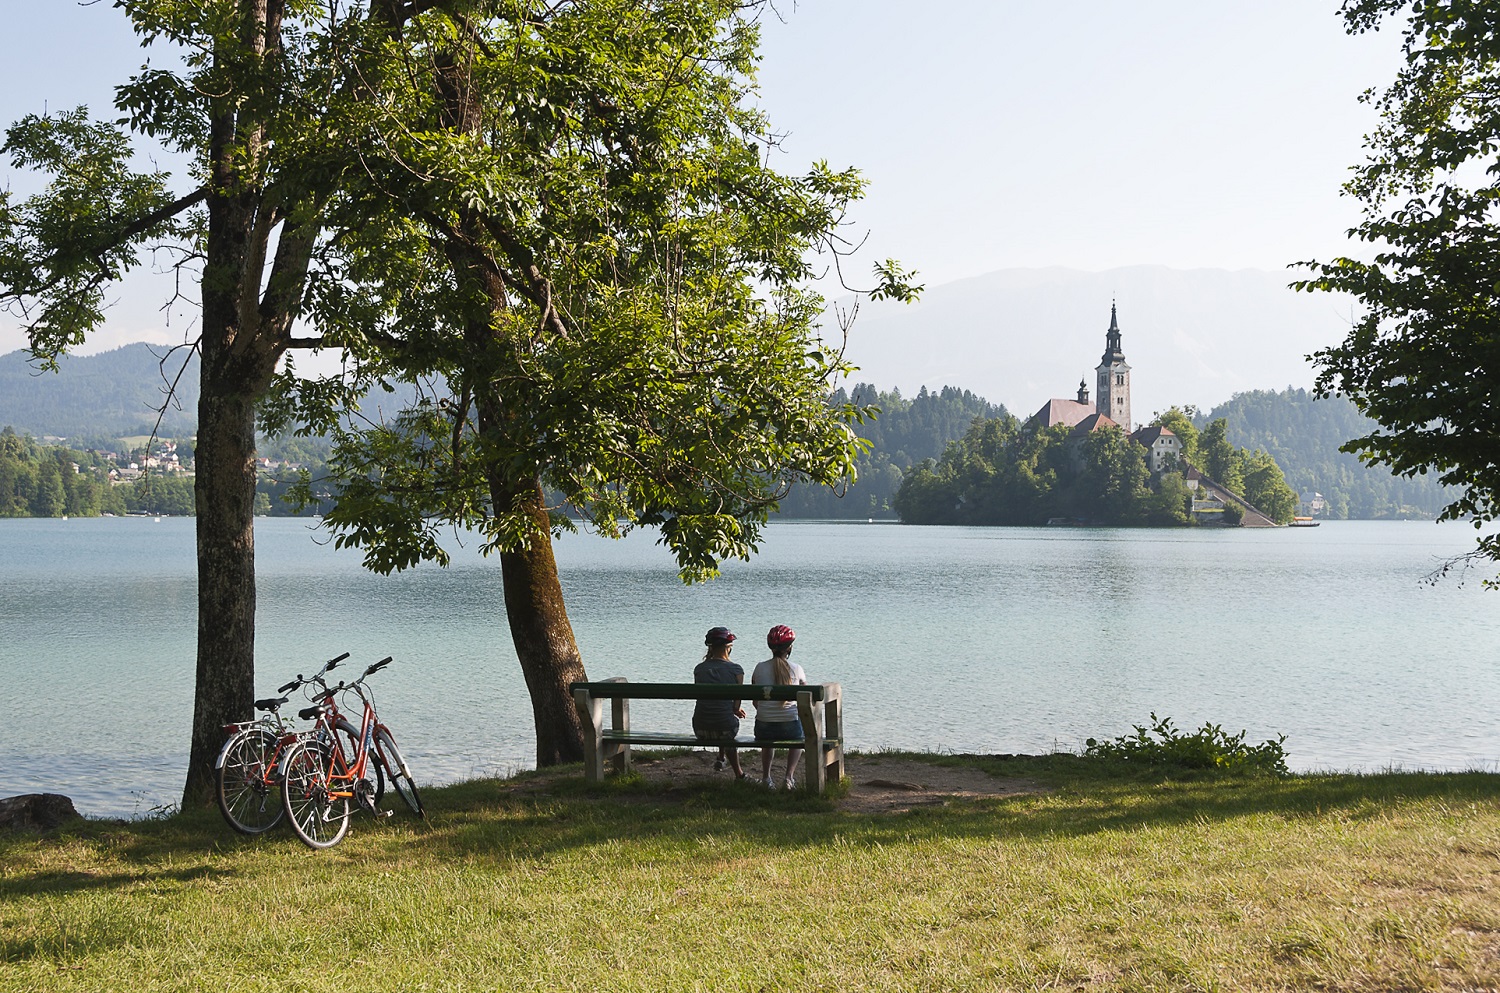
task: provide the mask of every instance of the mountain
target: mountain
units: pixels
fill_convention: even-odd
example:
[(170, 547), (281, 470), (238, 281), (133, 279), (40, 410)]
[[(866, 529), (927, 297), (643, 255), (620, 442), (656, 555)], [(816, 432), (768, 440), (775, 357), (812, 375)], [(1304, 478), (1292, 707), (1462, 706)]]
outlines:
[(1282, 469), (1289, 485), (1300, 493), (1319, 492), (1326, 498), (1330, 518), (1433, 517), (1459, 494), (1455, 488), (1442, 486), (1427, 474), (1406, 478), (1392, 475), (1387, 468), (1364, 466), (1355, 455), (1338, 451), (1349, 440), (1373, 433), (1379, 426), (1343, 397), (1317, 399), (1301, 388), (1276, 392), (1261, 390), (1240, 393), (1198, 419), (1200, 428), (1216, 417), (1226, 418), (1228, 439), (1237, 446), (1267, 451)]
[(1303, 356), (1343, 339), (1348, 329), (1349, 302), (1332, 296), (1294, 293), (1285, 286), (1295, 273), (1254, 270), (1175, 270), (1160, 266), (1132, 266), (1095, 273), (1063, 268), (1009, 269), (926, 289), (920, 302), (910, 306), (887, 302), (863, 306), (850, 334), (847, 355), (861, 370), (857, 377), (914, 396), (922, 385), (932, 390), (956, 383), (1025, 417), (1053, 398), (1073, 398), (1081, 378), (1091, 386), (1104, 348), (1112, 301), (1117, 302), (1125, 358), (1132, 368), (1133, 416), (1140, 425), (1169, 406), (1193, 405), (1206, 410), (1236, 393), (1271, 387), (1311, 387), (1314, 373)]
[[(183, 364), (185, 350), (176, 352), (162, 365), (165, 348), (138, 343), (94, 355), (61, 357), (57, 374), (37, 370), (23, 349), (0, 356), (0, 426), (10, 425), (17, 433), (37, 436), (111, 438), (151, 433), (171, 382)], [(175, 400), (166, 410), (159, 433), (167, 438), (195, 432), (200, 367), (195, 353), (177, 383)]]

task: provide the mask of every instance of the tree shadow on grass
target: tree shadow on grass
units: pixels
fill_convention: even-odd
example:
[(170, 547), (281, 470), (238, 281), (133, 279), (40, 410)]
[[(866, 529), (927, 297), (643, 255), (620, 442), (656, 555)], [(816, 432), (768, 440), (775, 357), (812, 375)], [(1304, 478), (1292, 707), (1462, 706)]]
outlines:
[[(361, 817), (338, 852), (372, 864), (426, 857), (491, 860), (541, 859), (573, 849), (646, 841), (666, 848), (697, 845), (703, 837), (739, 840), (770, 850), (824, 844), (891, 844), (913, 839), (1041, 838), (1136, 830), (1267, 815), (1293, 820), (1333, 817), (1349, 821), (1393, 815), (1408, 807), (1438, 802), (1455, 809), (1474, 804), (1500, 810), (1500, 775), (1485, 773), (1316, 774), (1279, 778), (1182, 777), (1086, 764), (1076, 756), (1039, 757), (928, 756), (932, 762), (970, 764), (999, 777), (1034, 780), (1054, 787), (1049, 793), (960, 800), (888, 815), (842, 812), (827, 798), (764, 791), (743, 783), (717, 781), (663, 785), (627, 775), (594, 787), (584, 782), (580, 769), (549, 770), (509, 780), (483, 780), (424, 790), (430, 817), (423, 822), (400, 813), (380, 823)], [(73, 828), (65, 838), (108, 842), (110, 858), (141, 869), (99, 874), (46, 870), (14, 872), (0, 882), (0, 897), (118, 887), (155, 878), (194, 879), (237, 871), (220, 867), (159, 868), (162, 860), (266, 846), (303, 850), (289, 833), (279, 830), (255, 839), (236, 835), (211, 811), (192, 811), (162, 820), (125, 826), (99, 824)], [(0, 838), (0, 858), (7, 857), (7, 844)]]
[(134, 885), (172, 882), (185, 884), (205, 879), (220, 878), (233, 875), (233, 870), (201, 864), (177, 868), (154, 868), (120, 872), (54, 871), (45, 870), (30, 874), (16, 873), (0, 880), (0, 902), (27, 896), (56, 896), (89, 891), (119, 889)]
[(1500, 810), (1500, 775), (1481, 773), (1436, 774), (1320, 775), (1246, 779), (1211, 777), (1184, 780), (1155, 775), (1084, 775), (1073, 769), (1053, 777), (1035, 764), (999, 764), (994, 773), (1052, 781), (1058, 789), (1046, 794), (959, 800), (897, 814), (840, 813), (827, 799), (767, 793), (731, 783), (665, 788), (632, 780), (592, 787), (555, 780), (545, 793), (514, 794), (500, 781), (472, 783), (436, 792), (431, 830), (408, 841), (445, 857), (511, 859), (635, 841), (671, 846), (693, 844), (706, 835), (767, 848), (798, 847), (836, 841), (840, 844), (888, 844), (912, 839), (1041, 838), (1157, 828), (1266, 815), (1292, 820), (1335, 817), (1346, 822), (1386, 816), (1433, 801), (1452, 807), (1479, 805)]

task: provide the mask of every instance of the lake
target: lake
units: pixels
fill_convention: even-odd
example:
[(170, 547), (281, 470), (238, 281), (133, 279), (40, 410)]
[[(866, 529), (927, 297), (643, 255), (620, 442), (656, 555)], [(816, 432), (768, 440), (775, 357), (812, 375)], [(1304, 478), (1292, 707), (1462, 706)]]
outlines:
[[(685, 588), (652, 532), (613, 542), (585, 534), (564, 536), (557, 552), (570, 614), (591, 678), (689, 681), (707, 627), (724, 623), (740, 635), (737, 662), (759, 662), (766, 629), (784, 622), (799, 632), (795, 657), (813, 680), (842, 682), (850, 747), (963, 752), (1079, 750), (1085, 738), (1125, 734), (1155, 711), (1189, 730), (1209, 720), (1258, 741), (1284, 733), (1293, 769), (1500, 769), (1500, 593), (1483, 590), (1478, 572), (1467, 583), (1422, 581), (1443, 559), (1472, 547), (1472, 527), (1412, 522), (1329, 522), (1316, 529), (1159, 530), (938, 528), (799, 522), (772, 525), (762, 553), (709, 584)], [(44, 790), (69, 794), (88, 815), (139, 816), (178, 798), (190, 724), (196, 620), (192, 519), (0, 520), (0, 796)], [(534, 755), (530, 708), (504, 616), (497, 562), (479, 557), (476, 542), (453, 543), (454, 564), (385, 577), (365, 572), (355, 551), (336, 551), (303, 519), (258, 519), (258, 691), (262, 694), (346, 650), (361, 664), (392, 654), (397, 661), (370, 682), (421, 784), (527, 769)], [(644, 701), (631, 708), (636, 727), (672, 730), (689, 726), (687, 705)]]

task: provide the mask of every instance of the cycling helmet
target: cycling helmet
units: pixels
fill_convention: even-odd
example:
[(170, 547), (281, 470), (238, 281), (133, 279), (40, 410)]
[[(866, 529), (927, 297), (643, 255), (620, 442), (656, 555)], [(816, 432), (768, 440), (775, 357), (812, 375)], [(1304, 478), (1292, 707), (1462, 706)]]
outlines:
[(705, 636), (705, 645), (710, 646), (726, 644), (730, 644), (736, 640), (736, 636), (726, 627), (721, 626), (717, 626), (710, 629)]
[(767, 645), (772, 649), (791, 644), (796, 638), (795, 632), (789, 627), (785, 625), (777, 625), (770, 630), (767, 636)]

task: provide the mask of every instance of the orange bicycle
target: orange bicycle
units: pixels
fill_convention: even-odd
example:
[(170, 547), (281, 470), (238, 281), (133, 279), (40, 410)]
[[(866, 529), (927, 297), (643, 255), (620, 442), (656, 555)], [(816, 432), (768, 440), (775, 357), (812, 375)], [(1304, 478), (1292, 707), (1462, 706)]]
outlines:
[[(258, 720), (225, 725), (223, 729), (227, 736), (216, 761), (216, 797), (222, 814), (230, 826), (240, 833), (251, 835), (263, 833), (276, 825), (284, 815), (279, 768), (281, 756), (302, 734), (286, 721), (279, 711), (290, 700), (285, 694), (310, 684), (326, 691), (324, 676), (350, 655), (345, 653), (324, 664), (318, 672), (308, 677), (300, 676), (279, 688), (280, 697), (257, 700), (254, 707), (267, 713)], [(336, 714), (329, 725), (352, 744), (359, 730)], [(384, 791), (383, 770), (377, 765), (370, 770), (377, 801)]]
[[(315, 720), (317, 729), (330, 732), (303, 736), (285, 752), (281, 762), (283, 809), (294, 831), (302, 841), (314, 848), (327, 848), (342, 840), (348, 829), (352, 804), (377, 816), (389, 816), (376, 808), (379, 798), (367, 773), (381, 767), (412, 812), (423, 817), (424, 811), (410, 771), (388, 727), (379, 721), (371, 691), (364, 680), (393, 661), (388, 657), (368, 667), (356, 681), (330, 688), (315, 696), (316, 705), (301, 712), (303, 718)], [(333, 732), (340, 720), (333, 698), (351, 692), (360, 699), (364, 715), (352, 748), (348, 747), (344, 737)]]

